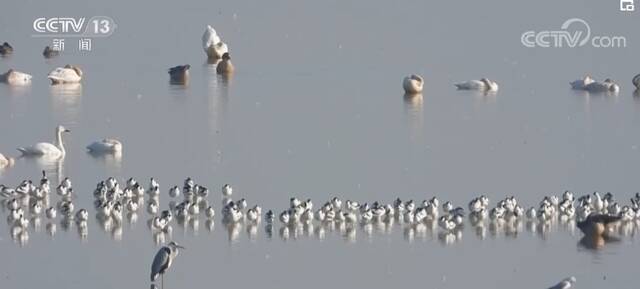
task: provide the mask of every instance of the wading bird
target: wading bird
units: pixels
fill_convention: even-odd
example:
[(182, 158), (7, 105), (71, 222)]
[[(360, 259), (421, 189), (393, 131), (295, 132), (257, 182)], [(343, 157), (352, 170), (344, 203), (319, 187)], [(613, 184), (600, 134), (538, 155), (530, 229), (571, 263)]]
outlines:
[(150, 277), (151, 283), (157, 279), (158, 275), (162, 275), (161, 279), (162, 289), (164, 283), (163, 279), (165, 273), (170, 267), (173, 262), (174, 258), (177, 257), (179, 248), (186, 249), (173, 241), (168, 244), (168, 245), (161, 248), (157, 253), (152, 264), (151, 269), (151, 273)]

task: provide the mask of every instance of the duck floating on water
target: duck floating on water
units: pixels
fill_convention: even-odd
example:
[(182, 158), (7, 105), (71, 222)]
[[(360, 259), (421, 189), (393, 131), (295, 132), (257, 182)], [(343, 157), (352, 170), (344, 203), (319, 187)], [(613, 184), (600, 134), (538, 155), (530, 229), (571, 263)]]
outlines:
[(231, 63), (231, 59), (230, 54), (227, 52), (222, 55), (222, 61), (221, 61), (217, 64), (216, 69), (217, 74), (230, 74), (234, 72), (235, 68), (233, 64)]
[(13, 48), (8, 42), (4, 42), (1, 46), (0, 44), (0, 56), (6, 56), (12, 53), (13, 53), (14, 49)]
[(170, 76), (170, 82), (174, 84), (184, 84), (188, 82), (190, 65), (186, 64), (187, 65), (181, 65), (173, 67), (171, 67), (168, 71), (168, 72)]
[(579, 79), (572, 82), (570, 82), (571, 88), (577, 90), (583, 90), (587, 87), (586, 86), (594, 82), (595, 81), (589, 74), (582, 79)]
[(43, 52), (43, 56), (47, 59), (52, 58), (58, 56), (60, 52), (57, 50), (52, 49), (50, 46), (46, 46)]

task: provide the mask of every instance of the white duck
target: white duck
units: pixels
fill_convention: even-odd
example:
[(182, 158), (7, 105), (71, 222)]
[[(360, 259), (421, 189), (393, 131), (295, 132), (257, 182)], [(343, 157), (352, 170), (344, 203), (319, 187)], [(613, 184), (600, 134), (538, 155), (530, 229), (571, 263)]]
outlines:
[(10, 85), (26, 85), (31, 83), (32, 76), (28, 74), (10, 69), (5, 73), (0, 75), (0, 82), (3, 82)]
[(486, 78), (483, 78), (479, 80), (472, 80), (455, 84), (456, 88), (460, 90), (471, 90), (490, 91), (494, 91), (492, 92), (498, 91), (499, 87), (497, 83)]
[(220, 38), (217, 34), (214, 28), (207, 24), (207, 26), (204, 33), (202, 39), (203, 48), (208, 57), (212, 59), (217, 59), (221, 58), (223, 54), (228, 52), (228, 48), (226, 44), (222, 42)]
[(412, 94), (421, 93), (423, 89), (424, 82), (423, 78), (419, 75), (415, 74), (411, 74), (413, 75), (408, 76), (403, 79), (403, 88), (407, 94)]
[(44, 157), (60, 159), (64, 157), (66, 153), (63, 142), (62, 137), (62, 133), (68, 133), (71, 131), (60, 125), (56, 129), (56, 144), (54, 145), (50, 143), (41, 142), (29, 147), (21, 147), (17, 149), (25, 156), (44, 156)]
[(15, 162), (13, 158), (4, 156), (4, 155), (0, 153), (0, 169), (1, 169), (12, 166), (14, 163)]
[(51, 80), (52, 84), (73, 83), (79, 83), (83, 76), (83, 72), (79, 67), (70, 65), (65, 65), (67, 66), (61, 68), (59, 67), (50, 72), (47, 77)]
[(89, 152), (94, 153), (114, 153), (121, 152), (122, 150), (122, 144), (119, 140), (107, 138), (100, 141), (96, 141), (92, 143), (86, 147)]
[(590, 76), (588, 75), (583, 78), (584, 79), (579, 79), (572, 82), (570, 82), (571, 88), (577, 90), (583, 90), (587, 87), (586, 86), (594, 82), (594, 79)]

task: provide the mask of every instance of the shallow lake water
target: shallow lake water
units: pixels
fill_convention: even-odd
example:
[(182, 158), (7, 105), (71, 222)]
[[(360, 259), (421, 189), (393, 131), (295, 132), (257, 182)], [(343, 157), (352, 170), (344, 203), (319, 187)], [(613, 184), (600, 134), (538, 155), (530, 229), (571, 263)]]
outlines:
[[(38, 180), (43, 169), (55, 183), (67, 176), (73, 181), (76, 208), (88, 208), (90, 217), (86, 231), (71, 223), (33, 219), (27, 233), (14, 237), (7, 222), (0, 222), (0, 277), (4, 288), (149, 288), (149, 269), (154, 254), (162, 244), (174, 239), (184, 246), (165, 279), (165, 288), (249, 287), (284, 288), (369, 287), (418, 286), (430, 288), (546, 288), (566, 277), (577, 276), (576, 288), (634, 288), (639, 245), (634, 227), (617, 241), (595, 251), (580, 245), (581, 233), (572, 223), (555, 222), (547, 228), (523, 221), (514, 228), (469, 225), (453, 236), (428, 227), (402, 224), (296, 227), (254, 225), (225, 226), (220, 220), (222, 184), (231, 183), (235, 197), (277, 212), (287, 208), (290, 196), (313, 199), (317, 206), (334, 196), (365, 202), (391, 202), (398, 197), (419, 202), (434, 196), (465, 208), (470, 199), (484, 193), (495, 202), (513, 194), (525, 207), (536, 206), (543, 196), (571, 189), (579, 195), (596, 191), (611, 192), (624, 203), (638, 191), (640, 162), (640, 96), (634, 95), (631, 78), (638, 73), (637, 60), (639, 12), (621, 13), (615, 1), (453, 1), (438, 3), (415, 1), (196, 1), (147, 4), (119, 1), (10, 1), (0, 9), (0, 42), (9, 41), (16, 50), (10, 57), (0, 58), (0, 72), (13, 68), (33, 75), (32, 86), (18, 88), (0, 84), (0, 153), (17, 156), (17, 147), (54, 139), (54, 126), (61, 124), (73, 131), (64, 139), (68, 154), (62, 163), (20, 158), (13, 167), (0, 172), (0, 183), (14, 186), (24, 179)], [(218, 214), (213, 223), (201, 216), (183, 224), (174, 224), (171, 236), (154, 235), (146, 224), (152, 216), (143, 209), (122, 224), (105, 226), (95, 218), (92, 192), (97, 182), (113, 175), (122, 181), (133, 176), (146, 186), (151, 176), (161, 183), (160, 207), (169, 206), (168, 188), (189, 177), (212, 190), (208, 198)], [(47, 61), (40, 54), (51, 39), (31, 37), (35, 17), (90, 17), (96, 15), (110, 16), (119, 25), (111, 37), (94, 39), (92, 52), (77, 52), (75, 39), (67, 39), (67, 53)], [(525, 48), (519, 38), (524, 31), (558, 30), (565, 20), (577, 17), (589, 22), (592, 35), (625, 35), (627, 48)], [(231, 77), (217, 76), (202, 50), (200, 38), (207, 24), (213, 25), (229, 47), (237, 70)], [(610, 77), (622, 85), (619, 94), (592, 95), (570, 91), (569, 82), (588, 74), (599, 80)], [(48, 71), (68, 63), (79, 65), (85, 74), (81, 86), (51, 86), (46, 78)], [(85, 145), (105, 137), (116, 137), (125, 144), (122, 157), (93, 157), (85, 152)], [(501, 85), (496, 95), (456, 91), (452, 83), (483, 77), (494, 79)], [(422, 96), (404, 98), (401, 84), (403, 76), (420, 73), (426, 82)], [(169, 85), (168, 67), (191, 64), (189, 85)], [(51, 203), (60, 201), (54, 192)]]

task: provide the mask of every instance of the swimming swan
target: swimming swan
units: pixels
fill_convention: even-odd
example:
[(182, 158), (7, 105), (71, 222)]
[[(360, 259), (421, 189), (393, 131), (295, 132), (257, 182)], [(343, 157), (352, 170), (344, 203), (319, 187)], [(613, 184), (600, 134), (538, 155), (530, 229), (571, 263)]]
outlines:
[(222, 57), (224, 53), (228, 53), (228, 48), (226, 44), (222, 42), (220, 38), (217, 34), (214, 28), (209, 25), (208, 24), (202, 37), (202, 42), (203, 48), (208, 57), (212, 59), (217, 59)]
[(233, 64), (231, 62), (231, 58), (228, 52), (222, 55), (222, 61), (217, 64), (216, 69), (217, 74), (228, 74), (233, 73), (235, 69)]
[(56, 129), (56, 146), (50, 143), (46, 143), (42, 142), (29, 147), (22, 147), (17, 149), (22, 153), (23, 156), (44, 156), (52, 158), (60, 159), (64, 157), (66, 153), (63, 142), (62, 138), (62, 134), (71, 132), (69, 130), (60, 125)]
[(472, 80), (455, 84), (456, 88), (460, 90), (474, 90), (489, 91), (493, 91), (493, 92), (497, 91), (499, 87), (497, 83), (486, 78), (483, 78), (479, 80)]
[(4, 156), (4, 155), (0, 153), (0, 169), (1, 169), (12, 166), (14, 163), (15, 162), (13, 158)]
[(422, 92), (423, 88), (424, 81), (422, 77), (418, 75), (414, 74), (408, 76), (403, 79), (403, 88), (407, 94), (414, 94)]
[(6, 83), (10, 85), (25, 85), (30, 83), (32, 78), (32, 76), (28, 74), (21, 72), (16, 71), (12, 69), (10, 69), (5, 73), (0, 75), (0, 82), (2, 82)]
[(62, 68), (57, 68), (50, 72), (47, 77), (51, 80), (52, 84), (73, 83), (79, 83), (83, 77), (83, 73), (79, 67), (70, 65), (67, 65)]
[(100, 141), (97, 141), (92, 143), (86, 147), (89, 152), (94, 153), (114, 153), (121, 152), (122, 150), (122, 143), (115, 139), (111, 139), (107, 138)]
[(583, 78), (584, 79), (579, 79), (572, 82), (570, 82), (571, 88), (577, 90), (584, 90), (586, 86), (594, 82), (594, 79), (590, 76), (588, 75)]

